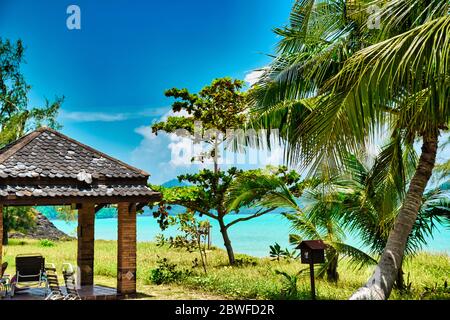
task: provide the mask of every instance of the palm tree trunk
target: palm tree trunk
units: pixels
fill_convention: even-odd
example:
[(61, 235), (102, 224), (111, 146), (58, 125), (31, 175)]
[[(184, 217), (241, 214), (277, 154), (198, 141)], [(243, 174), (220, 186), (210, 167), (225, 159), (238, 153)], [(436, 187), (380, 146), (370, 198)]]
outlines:
[(397, 278), (395, 282), (395, 288), (399, 290), (403, 290), (405, 289), (404, 274), (402, 266), (400, 266), (400, 267), (397, 274)]
[(390, 233), (385, 249), (377, 266), (372, 276), (368, 281), (365, 286), (361, 288), (351, 296), (350, 300), (384, 300), (389, 297), (395, 282), (398, 276), (398, 271), (401, 267), (405, 248), (407, 241), (417, 217), (422, 201), (423, 194), (430, 178), (435, 164), (438, 142), (438, 132), (423, 137), (422, 151), (416, 171), (412, 179), (402, 207), (399, 212), (393, 228)]
[(329, 257), (329, 263), (326, 271), (327, 273), (327, 280), (333, 282), (337, 282), (339, 278), (339, 275), (337, 270), (339, 258), (338, 254), (334, 248), (329, 248), (327, 254)]

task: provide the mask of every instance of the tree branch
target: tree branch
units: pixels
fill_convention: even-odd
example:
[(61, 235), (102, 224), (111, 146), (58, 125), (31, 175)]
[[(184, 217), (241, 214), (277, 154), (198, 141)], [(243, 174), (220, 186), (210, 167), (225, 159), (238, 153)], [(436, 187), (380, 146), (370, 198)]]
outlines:
[(242, 218), (237, 218), (239, 219), (234, 220), (225, 226), (227, 229), (233, 225), (239, 222), (246, 221), (253, 219), (268, 213), (276, 209), (277, 208), (269, 208), (269, 209), (262, 211), (261, 210), (254, 214), (250, 216)]
[(194, 210), (213, 219), (218, 219), (218, 216), (215, 215), (206, 210), (203, 209), (197, 206), (191, 204), (187, 204), (181, 201), (174, 201), (169, 204), (178, 205), (185, 207), (189, 209)]

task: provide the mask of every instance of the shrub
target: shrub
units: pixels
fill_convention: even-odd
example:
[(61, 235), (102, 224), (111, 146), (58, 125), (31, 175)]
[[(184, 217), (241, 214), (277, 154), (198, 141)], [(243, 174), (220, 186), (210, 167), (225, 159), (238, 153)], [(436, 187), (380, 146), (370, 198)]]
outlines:
[(425, 286), (420, 298), (423, 299), (449, 299), (450, 297), (450, 286), (449, 286), (447, 281), (443, 281), (445, 282), (441, 286), (436, 283), (432, 286)]
[(255, 257), (244, 256), (240, 256), (242, 257), (237, 257), (235, 260), (235, 266), (240, 267), (252, 266), (256, 266), (257, 264), (257, 259), (253, 258)]
[(298, 289), (297, 285), (298, 279), (298, 275), (296, 274), (292, 275), (282, 271), (276, 270), (275, 269), (275, 273), (283, 277), (283, 280), (281, 293), (282, 297), (286, 300), (297, 299), (298, 297)]
[(189, 270), (179, 270), (176, 264), (169, 262), (167, 258), (158, 259), (156, 268), (150, 270), (149, 278), (150, 282), (158, 285), (170, 283), (175, 282), (191, 274)]
[(47, 239), (43, 239), (39, 241), (39, 246), (44, 247), (54, 247), (55, 245), (56, 244), (52, 241)]

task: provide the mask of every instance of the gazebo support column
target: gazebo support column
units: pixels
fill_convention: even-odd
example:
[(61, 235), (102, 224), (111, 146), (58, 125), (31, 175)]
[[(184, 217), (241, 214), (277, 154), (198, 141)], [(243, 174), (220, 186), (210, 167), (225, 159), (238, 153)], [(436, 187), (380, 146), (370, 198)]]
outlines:
[(78, 211), (78, 252), (77, 261), (79, 273), (79, 284), (82, 286), (93, 285), (94, 281), (94, 232), (95, 210), (95, 204), (83, 203)]
[(3, 251), (2, 245), (3, 247), (3, 205), (0, 205), (0, 267), (2, 263), (3, 252), (2, 249)]
[(118, 248), (117, 271), (117, 288), (118, 294), (126, 296), (127, 295), (132, 295), (136, 293), (136, 204), (131, 204), (126, 202), (118, 203)]

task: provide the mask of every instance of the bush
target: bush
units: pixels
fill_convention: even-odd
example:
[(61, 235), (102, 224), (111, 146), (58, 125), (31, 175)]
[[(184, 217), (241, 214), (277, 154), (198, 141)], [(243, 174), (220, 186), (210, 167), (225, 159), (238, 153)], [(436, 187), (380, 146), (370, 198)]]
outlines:
[(167, 258), (157, 260), (157, 267), (150, 270), (149, 278), (150, 282), (158, 285), (170, 283), (175, 282), (191, 274), (189, 270), (181, 270), (177, 269), (177, 265), (169, 262)]
[(242, 257), (237, 257), (235, 260), (235, 266), (240, 267), (252, 266), (256, 266), (257, 264), (257, 259), (253, 258), (255, 257), (244, 256), (240, 256)]
[(39, 241), (39, 246), (44, 247), (54, 247), (55, 245), (56, 244), (52, 241), (47, 239), (43, 239)]

